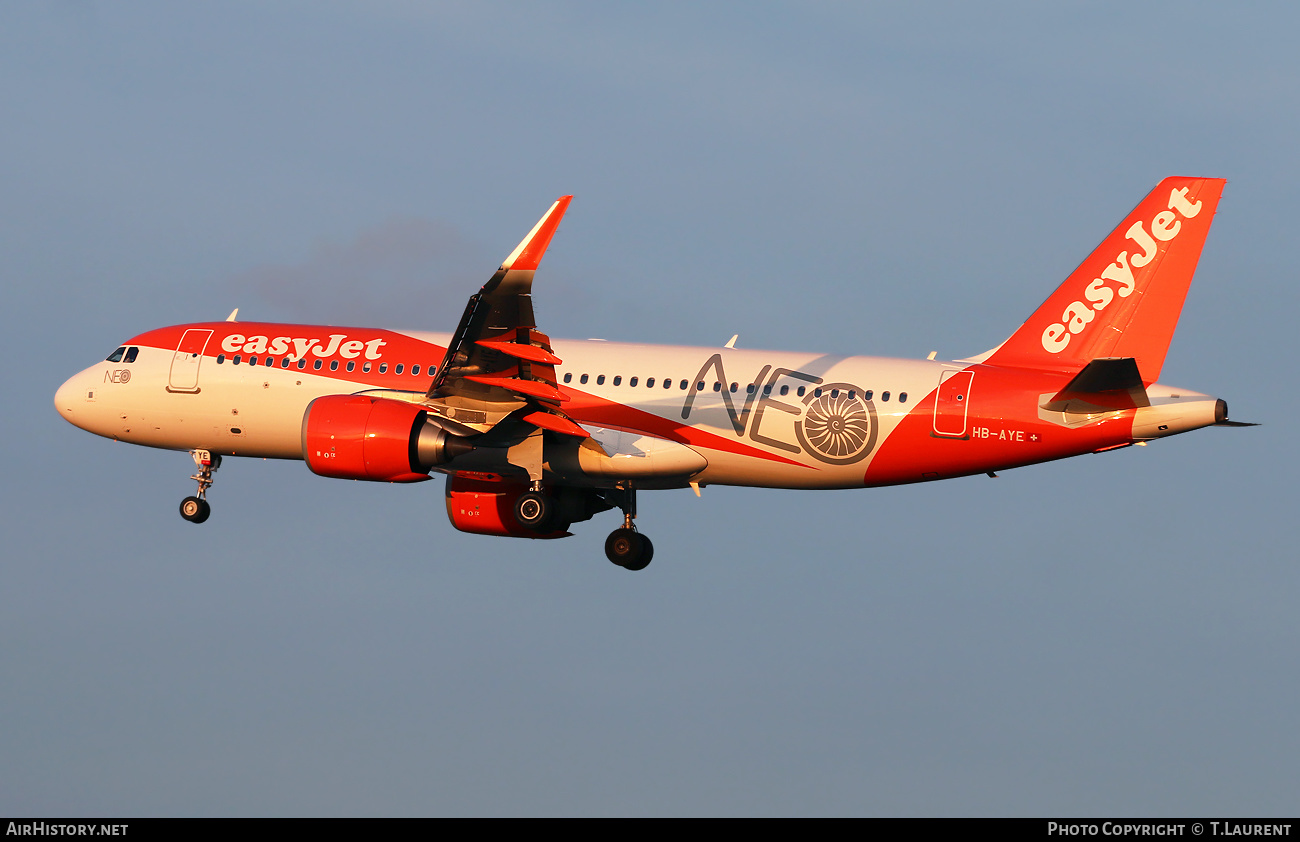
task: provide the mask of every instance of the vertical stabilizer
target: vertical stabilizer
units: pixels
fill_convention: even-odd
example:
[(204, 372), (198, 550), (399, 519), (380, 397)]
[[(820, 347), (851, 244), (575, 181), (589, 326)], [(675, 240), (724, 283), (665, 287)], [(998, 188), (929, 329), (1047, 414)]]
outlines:
[(1158, 377), (1225, 183), (1224, 179), (1172, 177), (1161, 182), (1003, 345), (984, 361), (989, 364), (1075, 371), (1097, 358), (1135, 358), (1143, 383), (1150, 385)]

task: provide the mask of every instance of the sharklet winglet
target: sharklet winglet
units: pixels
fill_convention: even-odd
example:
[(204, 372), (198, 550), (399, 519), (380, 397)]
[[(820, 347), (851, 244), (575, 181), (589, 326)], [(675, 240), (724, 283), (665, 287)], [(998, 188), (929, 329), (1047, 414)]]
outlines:
[(573, 196), (567, 195), (556, 200), (534, 227), (502, 263), (500, 269), (505, 270), (532, 271), (536, 270), (556, 231)]

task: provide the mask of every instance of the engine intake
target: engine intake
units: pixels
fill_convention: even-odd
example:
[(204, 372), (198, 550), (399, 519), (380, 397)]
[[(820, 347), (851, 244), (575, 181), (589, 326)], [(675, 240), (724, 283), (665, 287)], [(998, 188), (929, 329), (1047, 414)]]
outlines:
[(416, 482), (428, 479), (430, 470), (474, 449), (464, 438), (451, 435), (429, 420), (428, 413), (418, 405), (395, 400), (357, 395), (323, 396), (311, 402), (304, 415), (302, 430), (302, 456), (313, 473), (327, 477), (390, 482)]
[(568, 528), (572, 522), (589, 520), (595, 513), (611, 508), (594, 490), (565, 488), (551, 489), (546, 492), (555, 507), (554, 517), (542, 531), (530, 529), (520, 523), (516, 515), (516, 505), (522, 495), (529, 492), (528, 484), (504, 478), (489, 479), (451, 474), (448, 478), (445, 493), (448, 518), (456, 529), (468, 533), (536, 539), (554, 539), (569, 536)]

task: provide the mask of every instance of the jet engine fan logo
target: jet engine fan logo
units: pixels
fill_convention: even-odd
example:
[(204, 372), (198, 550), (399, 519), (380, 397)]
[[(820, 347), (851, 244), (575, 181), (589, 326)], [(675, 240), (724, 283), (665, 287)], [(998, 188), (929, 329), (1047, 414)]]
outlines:
[(805, 410), (804, 416), (795, 426), (796, 434), (805, 451), (822, 462), (835, 465), (847, 465), (860, 460), (874, 448), (878, 432), (878, 426), (874, 405), (857, 387), (843, 383), (833, 383), (811, 390), (804, 400)]

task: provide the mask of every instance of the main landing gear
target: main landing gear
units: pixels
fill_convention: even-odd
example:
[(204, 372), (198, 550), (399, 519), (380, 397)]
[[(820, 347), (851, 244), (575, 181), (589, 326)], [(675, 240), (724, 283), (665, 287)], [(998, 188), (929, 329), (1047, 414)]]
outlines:
[(531, 532), (544, 536), (554, 532), (564, 532), (575, 522), (588, 520), (596, 513), (617, 507), (624, 513), (623, 526), (610, 534), (605, 543), (606, 556), (612, 563), (627, 570), (638, 571), (647, 567), (653, 558), (654, 548), (650, 539), (638, 531), (633, 523), (636, 517), (635, 489), (629, 486), (603, 490), (567, 488), (544, 490), (540, 482), (536, 482), (513, 501), (513, 516), (518, 524)]
[(515, 517), (520, 524), (529, 529), (539, 532), (545, 532), (551, 524), (555, 508), (554, 500), (539, 489), (534, 489), (519, 496), (515, 505)]
[(636, 530), (634, 520), (636, 516), (635, 489), (628, 487), (619, 491), (612, 501), (624, 512), (624, 525), (610, 534), (605, 543), (605, 551), (608, 559), (616, 565), (632, 571), (639, 571), (647, 567), (653, 558), (654, 548), (650, 539)]
[(196, 473), (190, 477), (198, 483), (197, 495), (184, 498), (180, 505), (180, 514), (185, 520), (197, 524), (205, 522), (210, 515), (210, 506), (206, 499), (206, 491), (213, 483), (213, 474), (221, 464), (221, 455), (213, 455), (207, 450), (191, 450), (190, 454), (196, 465)]

